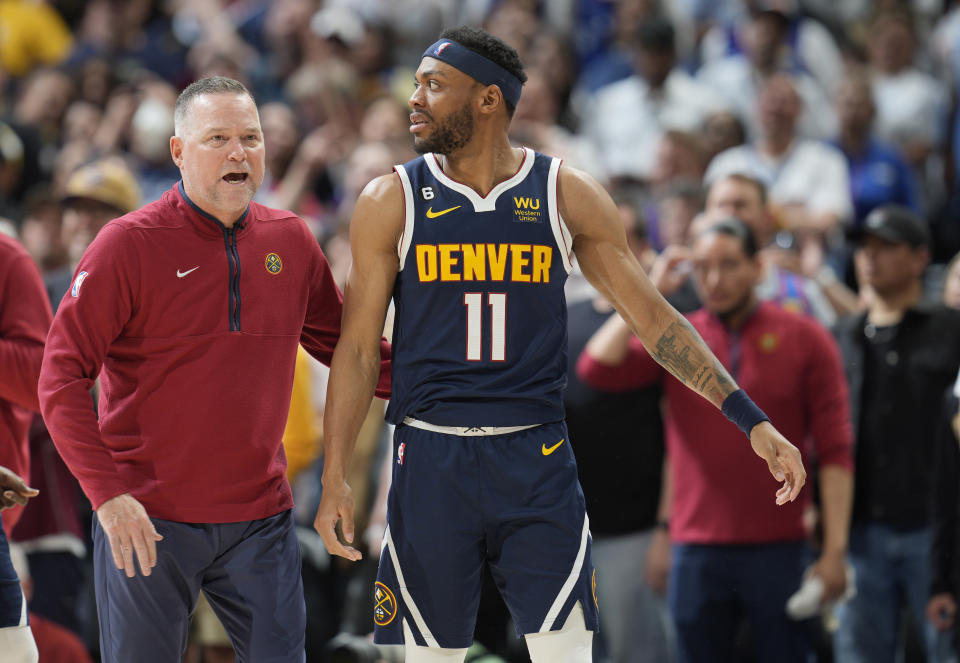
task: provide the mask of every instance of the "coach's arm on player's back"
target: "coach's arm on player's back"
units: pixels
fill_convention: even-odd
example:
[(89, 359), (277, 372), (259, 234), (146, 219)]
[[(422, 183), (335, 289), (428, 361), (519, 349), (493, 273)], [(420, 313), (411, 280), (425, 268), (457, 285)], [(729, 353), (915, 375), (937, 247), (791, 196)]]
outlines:
[[(696, 391), (720, 408), (728, 396), (738, 390), (737, 385), (689, 323), (659, 294), (627, 247), (625, 234), (615, 205), (609, 195), (595, 180), (585, 173), (563, 166), (560, 171), (558, 201), (561, 216), (573, 236), (573, 249), (583, 272), (595, 287), (608, 298), (654, 358), (688, 387)], [(799, 451), (767, 421), (755, 425), (748, 433), (755, 453), (767, 461), (769, 469), (776, 479), (785, 482), (775, 496), (778, 504), (797, 498), (806, 478)]]

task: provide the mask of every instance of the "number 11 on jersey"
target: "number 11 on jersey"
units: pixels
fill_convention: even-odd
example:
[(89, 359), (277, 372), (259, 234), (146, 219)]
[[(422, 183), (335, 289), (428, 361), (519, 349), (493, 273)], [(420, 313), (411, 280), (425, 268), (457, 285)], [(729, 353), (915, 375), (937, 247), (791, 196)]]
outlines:
[[(483, 307), (483, 293), (464, 293), (464, 305), (466, 309), (466, 356), (468, 361), (482, 361)], [(487, 293), (487, 302), (490, 309), (491, 361), (505, 361), (506, 293)]]

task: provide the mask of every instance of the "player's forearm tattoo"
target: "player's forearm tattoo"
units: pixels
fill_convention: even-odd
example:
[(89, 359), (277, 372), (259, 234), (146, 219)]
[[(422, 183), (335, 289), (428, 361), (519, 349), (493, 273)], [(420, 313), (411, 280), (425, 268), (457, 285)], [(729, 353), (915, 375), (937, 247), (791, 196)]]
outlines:
[(722, 366), (711, 354), (697, 332), (685, 319), (673, 322), (657, 341), (652, 353), (655, 359), (682, 382), (700, 393), (719, 406), (723, 401), (735, 388), (733, 380)]

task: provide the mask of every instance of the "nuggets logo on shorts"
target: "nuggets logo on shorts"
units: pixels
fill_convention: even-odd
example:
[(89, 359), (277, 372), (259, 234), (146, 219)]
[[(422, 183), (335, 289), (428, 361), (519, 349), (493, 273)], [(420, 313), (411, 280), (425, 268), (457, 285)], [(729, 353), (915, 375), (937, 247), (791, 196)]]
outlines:
[(396, 599), (393, 593), (386, 585), (378, 580), (375, 584), (374, 599), (375, 597), (374, 616), (375, 624), (382, 627), (391, 623), (396, 615), (397, 609)]
[(278, 274), (282, 269), (282, 262), (279, 256), (275, 253), (271, 252), (266, 257), (265, 262), (265, 266), (268, 272), (272, 274)]

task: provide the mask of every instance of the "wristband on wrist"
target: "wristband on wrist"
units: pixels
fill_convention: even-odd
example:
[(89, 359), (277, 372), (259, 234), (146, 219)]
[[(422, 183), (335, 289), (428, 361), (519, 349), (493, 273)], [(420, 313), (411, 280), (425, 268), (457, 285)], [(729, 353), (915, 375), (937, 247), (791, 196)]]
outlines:
[(749, 398), (743, 389), (738, 389), (727, 396), (722, 405), (721, 410), (724, 416), (733, 423), (745, 434), (749, 437), (754, 426), (765, 421), (769, 421), (769, 417)]

